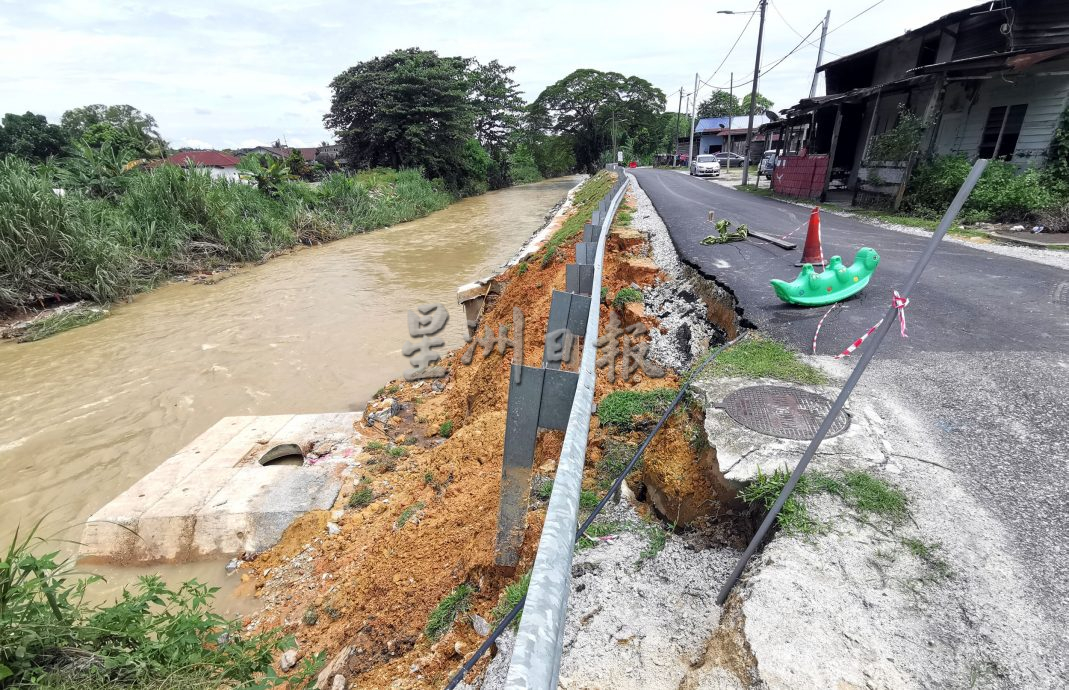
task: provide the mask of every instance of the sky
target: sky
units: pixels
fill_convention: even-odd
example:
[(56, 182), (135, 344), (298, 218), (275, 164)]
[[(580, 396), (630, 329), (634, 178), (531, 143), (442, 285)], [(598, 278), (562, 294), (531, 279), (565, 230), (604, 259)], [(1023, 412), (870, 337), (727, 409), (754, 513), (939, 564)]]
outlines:
[[(514, 76), (529, 102), (545, 87), (580, 67), (640, 76), (666, 92), (666, 110), (676, 112), (680, 86), (691, 92), (696, 72), (711, 82), (698, 95), (706, 98), (714, 86), (727, 86), (732, 72), (737, 83), (752, 78), (758, 21), (755, 17), (727, 60), (723, 61), (751, 14), (721, 15), (716, 10), (753, 11), (757, 0), (713, 0), (709, 2), (622, 0), (611, 2), (420, 0), (330, 2), (325, 0), (183, 0), (171, 3), (122, 0), (0, 0), (0, 113), (34, 111), (56, 123), (66, 109), (94, 103), (128, 103), (156, 117), (162, 134), (174, 147), (223, 148), (250, 147), (280, 139), (292, 146), (314, 146), (334, 138), (321, 122), (330, 102), (330, 79), (353, 64), (401, 48), (414, 47), (516, 66)], [(788, 53), (831, 11), (825, 62), (888, 39), (978, 1), (937, 0), (827, 0), (823, 3), (775, 0), (767, 10), (762, 65), (767, 69)], [(817, 56), (818, 29), (801, 48), (762, 76), (758, 88), (780, 110), (807, 96)]]

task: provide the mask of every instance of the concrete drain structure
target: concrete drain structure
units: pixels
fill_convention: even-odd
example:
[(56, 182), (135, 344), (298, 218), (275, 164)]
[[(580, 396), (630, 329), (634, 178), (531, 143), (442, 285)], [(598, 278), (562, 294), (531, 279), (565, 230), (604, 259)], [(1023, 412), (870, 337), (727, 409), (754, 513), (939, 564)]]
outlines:
[(226, 417), (91, 516), (83, 532), (80, 560), (123, 564), (189, 561), (261, 551), (276, 543), (293, 520), (308, 511), (330, 509), (340, 490), (343, 471), (362, 447), (363, 439), (354, 426), (363, 418), (361, 413)]
[[(748, 428), (766, 435), (795, 440), (810, 440), (815, 436), (821, 422), (830, 409), (832, 402), (823, 396), (793, 387), (766, 385), (744, 387), (729, 393), (717, 407), (721, 408), (736, 422)], [(847, 412), (840, 412), (827, 436), (833, 437), (845, 432), (851, 420)]]

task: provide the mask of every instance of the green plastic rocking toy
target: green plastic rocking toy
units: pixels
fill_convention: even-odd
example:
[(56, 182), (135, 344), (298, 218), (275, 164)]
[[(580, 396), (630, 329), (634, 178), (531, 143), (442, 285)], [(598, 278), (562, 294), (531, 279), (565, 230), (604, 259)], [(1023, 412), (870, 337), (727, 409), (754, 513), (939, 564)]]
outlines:
[(829, 304), (843, 300), (859, 292), (866, 287), (880, 260), (878, 253), (872, 248), (863, 247), (859, 249), (851, 266), (845, 267), (840, 256), (833, 256), (825, 270), (819, 274), (815, 272), (812, 264), (804, 264), (798, 277), (790, 283), (775, 279), (771, 280), (771, 284), (779, 298), (786, 302), (806, 306), (817, 306)]

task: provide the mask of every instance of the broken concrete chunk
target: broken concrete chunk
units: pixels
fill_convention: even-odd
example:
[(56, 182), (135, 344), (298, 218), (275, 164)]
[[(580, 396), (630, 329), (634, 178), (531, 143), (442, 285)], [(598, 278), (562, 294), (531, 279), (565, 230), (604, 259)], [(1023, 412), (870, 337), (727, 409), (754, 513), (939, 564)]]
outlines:
[(296, 665), (298, 658), (298, 654), (296, 649), (290, 649), (283, 652), (278, 662), (279, 669), (284, 672), (288, 671)]

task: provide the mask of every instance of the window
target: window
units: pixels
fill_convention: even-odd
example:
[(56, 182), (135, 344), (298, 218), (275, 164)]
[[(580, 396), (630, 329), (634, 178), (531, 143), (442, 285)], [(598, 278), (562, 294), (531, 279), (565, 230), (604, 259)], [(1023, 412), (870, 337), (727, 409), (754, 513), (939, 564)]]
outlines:
[(918, 56), (917, 67), (921, 67), (933, 64), (936, 62), (940, 41), (941, 35), (939, 33), (924, 39), (920, 48)]
[(1026, 104), (1009, 106), (998, 106), (991, 109), (982, 133), (979, 148), (979, 158), (1008, 159), (1014, 154), (1023, 123), (1027, 108)]

